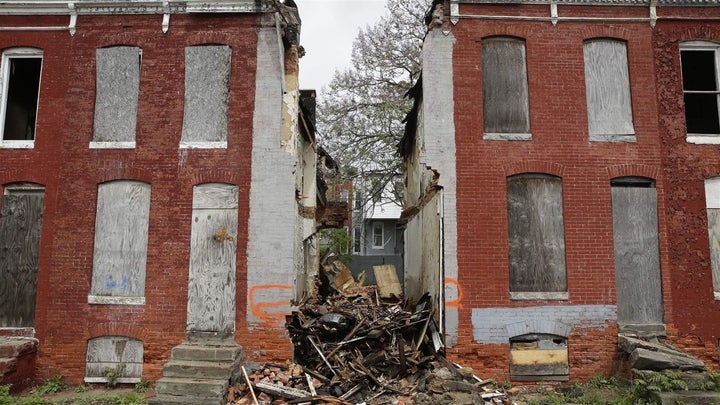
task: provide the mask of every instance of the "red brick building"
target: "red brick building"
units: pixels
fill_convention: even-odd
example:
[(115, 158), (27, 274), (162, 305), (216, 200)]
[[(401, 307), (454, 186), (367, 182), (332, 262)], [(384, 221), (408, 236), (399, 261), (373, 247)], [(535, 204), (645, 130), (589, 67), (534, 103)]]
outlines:
[[(409, 116), (410, 130), (401, 147), (408, 164), (407, 182), (406, 283), (413, 290), (434, 292), (438, 297), (449, 355), (499, 380), (580, 379), (616, 372), (624, 355), (617, 350), (618, 333), (666, 339), (717, 368), (720, 307), (714, 297), (707, 215), (720, 204), (706, 197), (705, 189), (715, 190), (712, 178), (719, 174), (717, 141), (717, 88), (715, 75), (703, 80), (695, 96), (683, 95), (680, 49), (706, 52), (685, 57), (688, 68), (717, 75), (717, 43), (720, 32), (719, 9), (703, 2), (595, 1), (435, 1), (423, 50), (422, 82), (414, 89), (417, 109)], [(684, 108), (691, 96), (692, 120), (698, 121), (697, 138), (687, 134)], [(419, 229), (438, 229), (435, 238), (417, 237)], [(710, 235), (718, 235), (711, 215)], [(700, 57), (703, 68), (690, 64)]]
[(39, 340), (38, 379), (60, 373), (70, 382), (103, 381), (103, 369), (125, 363), (125, 381), (157, 380), (172, 348), (189, 338), (241, 342), (247, 361), (288, 359), (292, 350), (282, 325), (291, 298), (305, 287), (294, 283), (313, 240), (314, 197), (300, 201), (295, 196), (315, 191), (314, 135), (301, 132), (297, 75), (299, 21), (296, 9), (270, 0), (207, 2), (7, 2), (0, 5), (3, 133), (0, 143), (0, 188), (3, 198), (0, 226), (0, 326), (4, 334), (33, 336)]

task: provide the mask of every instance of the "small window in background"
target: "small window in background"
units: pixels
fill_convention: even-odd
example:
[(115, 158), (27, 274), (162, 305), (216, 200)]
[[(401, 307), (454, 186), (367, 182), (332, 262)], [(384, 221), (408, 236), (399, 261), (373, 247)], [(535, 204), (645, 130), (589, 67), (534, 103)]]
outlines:
[(584, 56), (587, 110), (589, 134), (590, 141), (614, 142), (635, 142), (630, 91), (630, 85), (626, 45), (624, 41), (609, 39), (592, 39), (584, 42)]
[(2, 63), (3, 93), (2, 104), (2, 121), (3, 125), (2, 142), (2, 147), (13, 148), (32, 148), (34, 144), (42, 64), (42, 50), (31, 48), (16, 48), (3, 51)]
[(382, 222), (375, 222), (373, 225), (373, 248), (382, 248), (384, 244), (384, 231)]
[(681, 44), (681, 63), (686, 123), (689, 143), (720, 143), (720, 115), (718, 111), (720, 107), (720, 89), (718, 85), (718, 50), (720, 46), (714, 43), (697, 41)]
[(482, 40), (482, 67), (484, 131), (484, 139), (493, 140), (531, 140), (529, 117), (528, 82), (526, 67), (525, 41), (521, 39), (508, 37), (490, 37)]
[(353, 241), (353, 253), (357, 254), (361, 252), (362, 240), (362, 235), (361, 237), (362, 232), (360, 228), (354, 228)]

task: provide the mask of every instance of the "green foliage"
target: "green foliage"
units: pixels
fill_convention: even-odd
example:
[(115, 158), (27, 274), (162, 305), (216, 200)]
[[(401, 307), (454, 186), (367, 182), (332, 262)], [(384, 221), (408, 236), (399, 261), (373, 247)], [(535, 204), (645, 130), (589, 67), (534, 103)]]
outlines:
[(10, 391), (11, 385), (1, 385), (0, 388), (0, 405), (8, 405), (15, 404), (15, 399), (10, 395)]
[(655, 402), (650, 398), (651, 392), (663, 392), (688, 389), (686, 382), (681, 379), (682, 373), (675, 371), (665, 371), (661, 372), (645, 371), (640, 371), (634, 370), (634, 378), (631, 385), (630, 394), (633, 404), (640, 405), (654, 404)]
[(337, 229), (323, 229), (321, 232), (321, 240), (325, 246), (321, 247), (320, 254), (322, 257), (329, 251), (343, 263), (348, 263), (352, 260), (351, 247), (352, 239), (348, 233), (347, 229), (341, 228)]
[(61, 380), (64, 378), (61, 374), (56, 374), (50, 379), (45, 381), (45, 383), (37, 388), (35, 392), (39, 395), (51, 394), (60, 392), (67, 388), (67, 384)]
[(87, 392), (88, 391), (92, 390), (92, 387), (88, 385), (80, 385), (76, 387), (75, 386), (74, 392), (79, 393)]
[(135, 384), (134, 389), (136, 393), (144, 393), (148, 391), (150, 386), (150, 385), (149, 381), (145, 379), (141, 379), (141, 381)]
[(713, 391), (720, 392), (720, 374), (714, 371), (710, 371), (708, 374), (708, 380), (698, 389), (706, 391)]
[(51, 400), (40, 397), (37, 393), (29, 397), (19, 398), (16, 403), (19, 405), (52, 405), (53, 403)]
[(118, 363), (115, 368), (105, 368), (103, 375), (106, 379), (106, 385), (111, 388), (116, 386), (124, 371), (126, 366), (124, 363)]

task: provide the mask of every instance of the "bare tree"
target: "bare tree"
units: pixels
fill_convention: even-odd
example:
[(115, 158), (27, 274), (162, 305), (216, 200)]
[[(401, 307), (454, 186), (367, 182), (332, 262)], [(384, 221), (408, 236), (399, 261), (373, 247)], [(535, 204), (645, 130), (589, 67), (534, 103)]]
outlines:
[(353, 44), (351, 68), (336, 72), (328, 87), (322, 89), (318, 110), (318, 128), (321, 141), (343, 169), (342, 175), (356, 184), (361, 183), (366, 194), (364, 200), (371, 201), (378, 198), (387, 186), (391, 185), (396, 198), (400, 196), (401, 186), (399, 179), (401, 173), (400, 160), (395, 152), (404, 130), (403, 119), (412, 104), (405, 96), (421, 72), (421, 46), (426, 30), (424, 20), (431, 0), (388, 0), (386, 14), (374, 25), (361, 29)]

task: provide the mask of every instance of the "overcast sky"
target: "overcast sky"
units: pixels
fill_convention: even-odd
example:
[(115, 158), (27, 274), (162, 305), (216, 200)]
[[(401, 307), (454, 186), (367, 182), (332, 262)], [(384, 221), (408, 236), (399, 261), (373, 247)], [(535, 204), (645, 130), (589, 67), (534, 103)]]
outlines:
[(313, 89), (320, 93), (321, 88), (329, 83), (335, 70), (342, 70), (349, 67), (352, 45), (359, 29), (375, 23), (385, 12), (386, 0), (296, 0), (302, 22), (300, 40), (301, 45), (305, 48), (306, 54), (300, 61), (299, 85), (301, 89)]

